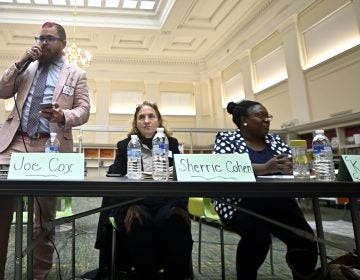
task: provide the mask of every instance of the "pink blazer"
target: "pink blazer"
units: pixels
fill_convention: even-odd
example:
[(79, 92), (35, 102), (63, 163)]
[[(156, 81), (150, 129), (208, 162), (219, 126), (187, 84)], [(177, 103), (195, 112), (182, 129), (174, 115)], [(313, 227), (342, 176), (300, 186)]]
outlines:
[[(82, 125), (88, 121), (90, 113), (90, 102), (86, 74), (82, 69), (75, 65), (70, 63), (65, 60), (60, 76), (53, 95), (53, 102), (57, 102), (64, 112), (65, 118), (65, 126), (56, 125), (52, 124), (52, 127), (57, 134), (61, 144), (60, 149), (61, 152), (73, 152), (73, 146), (72, 127)], [(5, 99), (12, 98), (17, 92), (16, 102), (20, 115), (20, 117), (15, 106), (5, 121), (0, 132), (0, 153), (4, 151), (10, 144), (19, 126), (23, 107), (39, 64), (37, 60), (29, 65), (28, 69), (21, 74), (17, 79), (15, 89), (13, 93), (15, 78), (18, 71), (14, 63), (10, 68), (6, 70), (0, 80), (0, 98)], [(63, 90), (65, 85), (66, 89), (70, 87), (74, 88), (73, 94), (65, 94)]]

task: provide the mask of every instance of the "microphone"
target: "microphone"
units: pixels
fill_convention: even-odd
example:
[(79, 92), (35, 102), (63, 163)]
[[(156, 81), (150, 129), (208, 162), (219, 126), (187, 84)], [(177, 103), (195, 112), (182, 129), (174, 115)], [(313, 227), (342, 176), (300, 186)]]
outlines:
[(31, 57), (27, 59), (27, 60), (19, 71), (18, 74), (18, 75), (25, 71), (30, 64), (30, 63), (34, 61), (33, 60)]

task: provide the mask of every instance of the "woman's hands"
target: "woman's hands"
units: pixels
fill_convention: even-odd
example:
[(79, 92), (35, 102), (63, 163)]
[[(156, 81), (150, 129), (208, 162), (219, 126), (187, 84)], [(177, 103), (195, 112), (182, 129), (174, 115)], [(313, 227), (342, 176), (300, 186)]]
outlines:
[(293, 167), (291, 158), (286, 154), (279, 154), (274, 156), (264, 164), (254, 164), (252, 165), (255, 175), (264, 175), (276, 173), (288, 174), (292, 174)]
[(190, 228), (191, 226), (191, 220), (188, 212), (185, 210), (179, 207), (172, 207), (169, 212), (168, 217), (169, 218), (174, 215), (177, 215), (181, 217), (186, 223)]
[(292, 173), (292, 167), (293, 167), (291, 159), (287, 154), (280, 154), (276, 155), (267, 162), (265, 164), (266, 168), (268, 171), (268, 173), (277, 173), (288, 174)]
[(126, 216), (124, 220), (124, 224), (126, 232), (130, 232), (130, 231), (132, 228), (133, 224), (135, 221), (141, 225), (144, 223), (145, 219), (145, 213), (140, 206), (136, 205), (132, 205), (128, 208)]

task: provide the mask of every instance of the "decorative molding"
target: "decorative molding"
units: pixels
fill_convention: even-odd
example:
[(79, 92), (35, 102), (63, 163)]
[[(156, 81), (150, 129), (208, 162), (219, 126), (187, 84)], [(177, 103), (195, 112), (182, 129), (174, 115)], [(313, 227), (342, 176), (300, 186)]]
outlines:
[[(138, 64), (145, 65), (143, 64), (150, 65), (180, 65), (201, 66), (206, 62), (202, 59), (181, 59), (183, 58), (176, 59), (156, 57), (117, 57), (99, 56), (95, 56), (91, 63), (98, 63), (121, 64)], [(0, 61), (7, 60), (14, 61), (18, 60), (21, 54), (0, 54)]]
[(293, 15), (290, 17), (281, 24), (279, 25), (278, 30), (281, 33), (285, 33), (290, 32), (297, 31), (297, 15)]
[(99, 56), (95, 56), (93, 60), (94, 63), (120, 63), (141, 64), (174, 65), (186, 65), (199, 66), (201, 65), (206, 62), (202, 59), (192, 59), (180, 58), (176, 59), (157, 57), (117, 57)]
[(20, 58), (21, 54), (16, 54), (18, 55), (12, 54), (0, 54), (0, 60), (14, 60), (14, 61)]
[[(209, 52), (205, 58), (209, 63), (210, 67), (214, 67), (216, 65), (221, 68), (225, 68), (234, 62), (234, 57), (240, 57), (242, 52), (247, 50), (249, 41), (244, 42), (244, 33), (248, 34), (249, 32), (253, 33), (257, 32), (254, 29), (257, 25), (254, 22), (264, 16), (264, 15), (274, 4), (282, 0), (265, 0), (256, 7), (245, 17), (236, 25), (234, 25), (233, 31), (229, 33), (227, 37), (230, 39), (224, 40), (222, 44), (214, 48)], [(208, 75), (212, 76), (212, 73), (208, 73)], [(253, 23), (253, 28), (251, 28)], [(229, 50), (225, 52), (224, 50)]]

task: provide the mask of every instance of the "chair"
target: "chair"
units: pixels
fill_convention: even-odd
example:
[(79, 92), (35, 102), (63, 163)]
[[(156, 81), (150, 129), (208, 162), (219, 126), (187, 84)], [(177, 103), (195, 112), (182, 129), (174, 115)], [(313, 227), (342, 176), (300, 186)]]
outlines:
[[(65, 217), (72, 215), (73, 215), (72, 208), (72, 197), (58, 197), (58, 205), (56, 213), (56, 218), (60, 218)], [(28, 199), (29, 198), (25, 197), (23, 199), (24, 204), (23, 219), (23, 223), (27, 223), (28, 216), (27, 207), (28, 203)], [(13, 220), (13, 224), (16, 220), (16, 213), (14, 213)]]
[[(72, 206), (72, 197), (58, 197), (57, 205), (56, 218), (60, 218), (67, 217), (73, 215)], [(72, 279), (75, 279), (75, 220), (71, 220), (72, 240)], [(27, 208), (28, 202), (28, 197), (24, 197), (23, 199), (24, 203), (23, 218), (23, 223), (27, 223), (28, 221), (28, 206)], [(15, 223), (16, 219), (16, 213), (14, 213), (13, 219), (13, 223)]]
[[(205, 222), (208, 224), (213, 225), (219, 227), (220, 233), (220, 237), (221, 259), (221, 271), (222, 279), (225, 280), (226, 276), (225, 275), (225, 267), (224, 244), (224, 229), (231, 230), (224, 225), (218, 215), (212, 203), (210, 198), (205, 198), (204, 196), (203, 201), (203, 209), (204, 215), (199, 218), (199, 234), (198, 257), (198, 271), (201, 275), (201, 254), (202, 232), (202, 223)], [(270, 249), (270, 260), (271, 272), (274, 276), (273, 257), (273, 248), (271, 242)]]
[[(23, 222), (25, 225), (28, 221), (28, 214), (27, 210), (28, 206), (28, 197), (23, 197)], [(15, 224), (16, 220), (16, 212), (13, 213), (13, 218), (12, 223)]]
[[(344, 208), (343, 206), (344, 212), (343, 219), (346, 220), (347, 216), (346, 218), (347, 214), (346, 216), (347, 211), (346, 211), (349, 207), (350, 209), (350, 201), (348, 200), (344, 202)], [(360, 198), (356, 198), (352, 201), (354, 202), (353, 208), (354, 206), (355, 211), (360, 211)]]
[[(73, 215), (72, 206), (72, 197), (58, 197), (58, 205), (56, 213), (56, 218), (60, 218), (67, 217)], [(71, 222), (72, 242), (72, 263), (71, 261), (72, 267), (72, 278), (70, 279), (75, 279), (75, 220), (74, 218)]]
[(220, 237), (221, 257), (221, 269), (222, 279), (224, 280), (225, 278), (225, 268), (224, 245), (224, 226), (216, 212), (213, 205), (212, 206), (211, 199), (209, 198), (203, 198), (203, 209), (204, 215), (199, 218), (199, 234), (198, 257), (198, 271), (201, 275), (201, 254), (202, 232), (202, 226), (203, 222), (219, 227), (220, 231)]
[[(110, 276), (110, 280), (112, 280), (116, 279), (117, 275), (116, 267), (115, 262), (117, 238), (117, 232), (119, 229), (117, 225), (114, 217), (109, 217), (109, 222), (112, 227), (112, 233), (111, 252), (111, 257)], [(132, 267), (130, 272), (129, 273), (123, 272), (123, 274), (128, 274), (127, 277), (131, 277), (132, 274), (134, 269)]]
[(190, 215), (194, 218), (199, 218), (202, 216), (204, 216), (203, 203), (203, 198), (201, 197), (190, 197), (188, 200), (188, 211)]
[(69, 216), (73, 215), (72, 208), (72, 197), (58, 197), (58, 206), (56, 214), (56, 218), (66, 217)]

